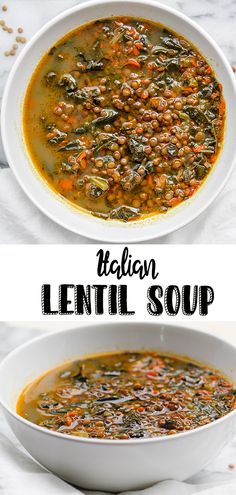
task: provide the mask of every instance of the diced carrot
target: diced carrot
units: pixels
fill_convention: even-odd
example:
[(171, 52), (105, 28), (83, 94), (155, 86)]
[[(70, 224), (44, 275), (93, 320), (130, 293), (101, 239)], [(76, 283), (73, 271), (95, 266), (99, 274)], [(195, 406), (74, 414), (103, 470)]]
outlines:
[(77, 160), (78, 161), (80, 162), (81, 161), (86, 157), (86, 150), (83, 150), (78, 157)]
[(194, 90), (192, 87), (184, 87), (183, 90), (185, 92), (191, 93), (195, 91)]
[(67, 121), (67, 123), (74, 125), (78, 124), (77, 123), (77, 117), (75, 115), (71, 115)]
[(68, 417), (66, 417), (66, 425), (69, 426), (71, 425), (73, 421), (72, 418)]
[(212, 153), (214, 154), (211, 154), (208, 160), (210, 163), (214, 163), (216, 159), (217, 153)]
[(142, 407), (138, 407), (137, 410), (139, 412), (144, 412), (145, 410), (145, 408), (141, 406)]
[(141, 80), (142, 84), (147, 85), (149, 85), (151, 81), (150, 80), (149, 78), (145, 78), (147, 79), (143, 79)]
[(181, 199), (179, 198), (172, 198), (172, 199), (168, 201), (168, 205), (172, 207), (177, 206), (181, 201)]
[(219, 95), (219, 93), (220, 92), (216, 91), (212, 93), (211, 98), (211, 99), (215, 100)]
[(141, 67), (139, 62), (135, 59), (131, 59), (133, 58), (129, 59), (128, 59), (125, 65), (130, 65), (134, 67), (139, 68)]
[(204, 150), (205, 148), (205, 146), (203, 145), (199, 145), (195, 147), (194, 146), (193, 151), (196, 153), (198, 153)]
[(56, 138), (57, 133), (53, 131), (54, 132), (49, 132), (46, 136), (47, 139), (49, 140), (54, 138), (55, 136)]
[(197, 393), (205, 396), (209, 396), (210, 394), (210, 392), (204, 389), (200, 389), (197, 391), (199, 392)]
[(189, 192), (188, 196), (190, 197), (195, 193), (196, 189), (196, 187), (193, 187), (193, 186), (189, 188)]
[(217, 377), (213, 375), (211, 376), (209, 376), (209, 380), (213, 381), (218, 379), (217, 378)]
[(133, 48), (133, 53), (136, 57), (137, 56), (141, 53), (140, 52), (137, 47), (136, 44)]
[(131, 35), (132, 36), (137, 33), (136, 29), (134, 27), (130, 27), (128, 32), (130, 36)]
[(154, 371), (149, 371), (147, 374), (148, 377), (155, 377), (156, 376), (156, 372)]
[(80, 166), (81, 170), (85, 170), (87, 167), (87, 160), (83, 159), (80, 161)]
[(224, 113), (225, 109), (225, 102), (222, 98), (219, 104), (219, 111), (221, 114)]
[(147, 179), (147, 183), (150, 188), (153, 186), (153, 179), (152, 175), (148, 175)]
[(208, 74), (211, 74), (212, 73), (212, 69), (209, 65), (206, 70), (207, 75)]
[(144, 100), (148, 99), (149, 95), (148, 91), (145, 89), (144, 89), (141, 94), (141, 98)]
[(73, 181), (70, 179), (61, 179), (59, 182), (59, 186), (66, 190), (70, 191), (73, 187)]
[(77, 413), (76, 411), (69, 411), (67, 414), (67, 418), (69, 416), (70, 417), (74, 417), (78, 414)]

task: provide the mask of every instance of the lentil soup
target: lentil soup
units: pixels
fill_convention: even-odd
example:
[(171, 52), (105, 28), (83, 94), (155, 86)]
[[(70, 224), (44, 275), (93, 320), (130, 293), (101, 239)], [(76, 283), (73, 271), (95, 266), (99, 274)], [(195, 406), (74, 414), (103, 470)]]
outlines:
[(52, 370), (36, 380), (25, 389), (18, 400), (17, 412), (29, 421), (49, 430), (80, 437), (115, 439), (146, 438), (169, 435), (197, 428), (224, 416), (235, 408), (235, 390), (231, 382), (212, 369), (184, 358), (152, 352), (124, 352), (100, 355), (74, 361)]
[(225, 104), (221, 86), (208, 62), (190, 42), (161, 25), (150, 21), (129, 17), (113, 17), (92, 22), (76, 29), (57, 42), (42, 59), (34, 72), (25, 96), (23, 115), (24, 132), (28, 150), (37, 169), (55, 191), (75, 206), (102, 218), (126, 221), (135, 220), (149, 215), (167, 212), (193, 195), (201, 185), (216, 161), (222, 143), (225, 117)]

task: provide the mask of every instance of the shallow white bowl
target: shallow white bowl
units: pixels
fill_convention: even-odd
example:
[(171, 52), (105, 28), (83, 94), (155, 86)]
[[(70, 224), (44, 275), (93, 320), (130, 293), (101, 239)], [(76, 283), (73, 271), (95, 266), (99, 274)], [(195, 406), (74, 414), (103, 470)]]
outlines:
[(217, 368), (236, 382), (236, 348), (213, 336), (186, 328), (146, 323), (117, 323), (108, 325), (87, 326), (50, 334), (21, 346), (9, 355), (0, 366), (0, 401), (8, 421), (18, 439), (31, 455), (42, 465), (62, 478), (76, 485), (89, 489), (119, 492), (124, 490), (141, 489), (160, 480), (170, 479), (183, 480), (197, 472), (218, 453), (234, 433), (236, 417), (234, 411), (214, 422), (191, 431), (169, 436), (149, 439), (117, 440), (107, 440), (80, 438), (49, 431), (31, 423), (19, 416), (15, 411), (17, 398), (24, 387), (31, 381), (49, 369), (60, 364), (65, 360), (76, 358), (87, 354), (107, 351), (152, 349), (170, 352), (187, 356)]
[[(36, 205), (48, 216), (59, 224), (72, 231), (93, 239), (111, 242), (135, 242), (147, 240), (165, 235), (185, 225), (204, 211), (215, 198), (224, 185), (232, 170), (235, 159), (236, 111), (236, 90), (235, 81), (232, 70), (223, 53), (209, 35), (195, 23), (179, 12), (169, 7), (152, 0), (96, 0), (80, 4), (75, 7), (64, 12), (43, 27), (29, 42), (18, 58), (9, 77), (5, 90), (2, 107), (2, 135), (5, 152), (9, 163), (23, 189)], [(146, 18), (163, 23), (167, 27), (183, 35), (193, 43), (207, 59), (214, 68), (218, 80), (222, 83), (227, 107), (226, 131), (223, 149), (213, 170), (202, 187), (191, 199), (175, 208), (166, 214), (126, 224), (115, 221), (106, 221), (94, 217), (75, 208), (51, 189), (40, 175), (32, 164), (24, 140), (22, 130), (22, 107), (24, 95), (32, 73), (43, 54), (59, 39), (65, 34), (80, 25), (92, 20), (113, 15), (128, 15)]]

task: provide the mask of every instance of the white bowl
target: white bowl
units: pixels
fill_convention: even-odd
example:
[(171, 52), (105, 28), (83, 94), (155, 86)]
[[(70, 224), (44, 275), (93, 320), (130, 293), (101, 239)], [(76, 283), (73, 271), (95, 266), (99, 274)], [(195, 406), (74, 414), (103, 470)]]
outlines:
[[(93, 239), (111, 242), (134, 242), (143, 241), (163, 236), (183, 226), (194, 219), (210, 205), (225, 184), (233, 167), (236, 151), (235, 143), (236, 127), (236, 86), (232, 70), (221, 50), (208, 34), (196, 24), (178, 11), (152, 0), (95, 0), (80, 4), (64, 12), (48, 23), (32, 38), (20, 55), (15, 64), (9, 77), (5, 90), (2, 107), (2, 135), (5, 152), (9, 163), (23, 189), (35, 204), (48, 216), (59, 224), (72, 231)], [(24, 140), (22, 130), (22, 107), (24, 95), (33, 71), (44, 53), (59, 39), (66, 33), (80, 25), (97, 18), (107, 17), (113, 15), (128, 15), (146, 18), (163, 23), (167, 27), (183, 35), (193, 43), (207, 59), (214, 69), (218, 80), (222, 83), (227, 110), (226, 121), (226, 131), (223, 149), (213, 170), (203, 185), (193, 197), (164, 215), (159, 215), (126, 224), (116, 221), (107, 221), (94, 217), (88, 213), (84, 213), (61, 198), (50, 188), (32, 164)]]
[(210, 365), (224, 373), (236, 383), (236, 349), (227, 343), (210, 335), (186, 328), (146, 323), (117, 323), (108, 325), (87, 326), (50, 334), (19, 347), (6, 358), (0, 366), (0, 401), (8, 421), (18, 439), (31, 455), (42, 465), (62, 478), (76, 485), (89, 489), (119, 492), (124, 490), (141, 489), (160, 480), (171, 479), (181, 480), (186, 479), (198, 471), (219, 452), (225, 444), (233, 436), (235, 425), (235, 411), (209, 424), (190, 431), (169, 436), (149, 439), (111, 440), (80, 438), (49, 431), (31, 423), (24, 419), (15, 412), (17, 398), (24, 387), (31, 381), (47, 370), (69, 359), (77, 358), (85, 354), (118, 350), (156, 349), (189, 356), (196, 360)]

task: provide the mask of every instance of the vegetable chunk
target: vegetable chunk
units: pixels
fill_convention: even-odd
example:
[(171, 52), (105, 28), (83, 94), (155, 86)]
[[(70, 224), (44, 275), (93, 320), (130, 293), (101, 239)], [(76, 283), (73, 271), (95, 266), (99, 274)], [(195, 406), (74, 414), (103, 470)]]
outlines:
[(163, 214), (192, 197), (205, 181), (216, 161), (223, 142), (226, 111), (222, 85), (218, 82), (212, 68), (201, 53), (185, 38), (154, 22), (132, 17), (112, 17), (98, 20), (79, 27), (57, 42), (42, 59), (33, 75), (26, 93), (24, 104), (24, 131), (27, 145), (33, 162), (48, 184), (65, 199), (77, 207), (105, 220), (118, 221), (138, 221), (150, 215)]

